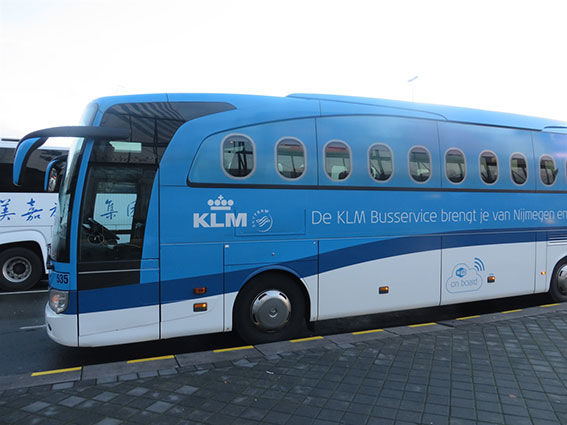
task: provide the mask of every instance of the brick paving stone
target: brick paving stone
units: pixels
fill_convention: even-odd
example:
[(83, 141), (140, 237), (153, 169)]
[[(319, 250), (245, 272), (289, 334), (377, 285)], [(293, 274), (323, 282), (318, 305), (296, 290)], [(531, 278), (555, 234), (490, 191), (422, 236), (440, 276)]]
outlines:
[(67, 407), (74, 407), (87, 399), (80, 397), (75, 396), (71, 396), (59, 402), (59, 404), (60, 404)]
[(428, 413), (423, 415), (420, 422), (421, 424), (436, 425), (448, 425), (449, 423), (449, 417), (440, 415), (430, 414), (429, 415)]
[(50, 404), (45, 402), (39, 401), (38, 401), (28, 405), (21, 410), (23, 410), (30, 413), (35, 413), (50, 406)]
[(122, 421), (114, 418), (109, 418), (107, 417), (100, 421), (95, 424), (96, 425), (118, 425), (122, 423)]
[(65, 382), (63, 383), (53, 384), (52, 387), (53, 390), (60, 390), (64, 389), (73, 388), (74, 384), (74, 382)]

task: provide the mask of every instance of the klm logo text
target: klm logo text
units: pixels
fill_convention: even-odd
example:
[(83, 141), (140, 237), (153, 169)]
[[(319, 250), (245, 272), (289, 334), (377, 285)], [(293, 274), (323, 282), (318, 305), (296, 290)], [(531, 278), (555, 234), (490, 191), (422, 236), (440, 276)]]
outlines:
[(193, 228), (212, 228), (235, 227), (247, 227), (247, 213), (229, 213), (224, 213), (224, 216), (217, 217), (217, 213), (193, 213)]

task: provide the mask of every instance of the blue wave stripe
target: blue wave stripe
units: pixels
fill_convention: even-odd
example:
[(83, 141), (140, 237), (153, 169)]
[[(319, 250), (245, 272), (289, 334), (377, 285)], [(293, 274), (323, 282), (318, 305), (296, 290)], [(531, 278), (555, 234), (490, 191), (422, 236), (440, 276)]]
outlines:
[(423, 236), (421, 237), (409, 237), (380, 240), (349, 247), (334, 250), (330, 252), (320, 254), (319, 263), (320, 261), (319, 269), (320, 273), (334, 270), (340, 268), (370, 261), (403, 255), (434, 250), (439, 250), (441, 247), (441, 236)]
[[(245, 266), (241, 269), (221, 274), (213, 274), (166, 281), (161, 284), (161, 295), (159, 282), (128, 285), (83, 291), (78, 294), (81, 313), (156, 305), (160, 299), (163, 304), (223, 294), (223, 285), (226, 293), (237, 292), (250, 275), (262, 267), (278, 265), (295, 271), (300, 277), (306, 277), (317, 273), (315, 256), (282, 263)], [(508, 244), (531, 242), (544, 239), (541, 232), (525, 231), (506, 233), (482, 233), (434, 235), (383, 239), (333, 250), (319, 254), (319, 273), (325, 272), (370, 261), (398, 256), (435, 250), (483, 245)], [(206, 286), (208, 290), (207, 294), (200, 296), (192, 293), (195, 286)], [(72, 308), (65, 313), (74, 314)], [(338, 244), (342, 241), (333, 241)]]
[(529, 242), (535, 242), (538, 232), (515, 232), (513, 233), (488, 233), (482, 234), (476, 233), (452, 235), (405, 237), (374, 241), (354, 246), (334, 250), (330, 252), (320, 254), (320, 273), (365, 262), (403, 255), (435, 250), (484, 245), (507, 244)]
[(154, 283), (135, 284), (111, 287), (107, 288), (79, 291), (78, 296), (79, 310), (81, 314), (110, 310), (114, 310), (155, 305), (159, 303), (159, 282), (153, 282)]

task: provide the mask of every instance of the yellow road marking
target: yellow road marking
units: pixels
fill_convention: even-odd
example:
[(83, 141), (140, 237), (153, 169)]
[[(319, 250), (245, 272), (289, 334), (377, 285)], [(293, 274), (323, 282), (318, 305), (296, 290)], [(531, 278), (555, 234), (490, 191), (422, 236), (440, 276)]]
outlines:
[(212, 350), (216, 353), (219, 353), (224, 352), (242, 350), (252, 349), (255, 347), (252, 345), (247, 345), (249, 346), (244, 346), (229, 348), (222, 349), (218, 349)]
[(385, 330), (381, 329), (372, 329), (374, 330), (369, 330), (353, 332), (352, 334), (355, 335), (369, 334), (370, 333), (382, 332)]
[(503, 314), (507, 314), (511, 313), (518, 312), (522, 311), (522, 309), (515, 309), (517, 310), (512, 310), (500, 312)]
[(291, 340), (289, 341), (293, 343), (308, 341), (324, 339), (323, 338), (322, 336), (315, 336), (313, 337), (304, 338)]
[(481, 316), (479, 315), (471, 315), (473, 316), (468, 316), (455, 319), (458, 320), (466, 320), (475, 318), (479, 318)]
[(543, 308), (557, 306), (561, 304), (559, 303), (555, 303), (551, 304), (541, 305), (539, 306)]
[(174, 355), (168, 355), (164, 356), (156, 357), (139, 359), (131, 360), (127, 361), (128, 365), (129, 364), (144, 362), (159, 360), (174, 359)]
[(71, 368), (62, 369), (39, 372), (35, 372), (31, 374), (32, 377), (53, 374), (68, 372), (78, 371), (82, 371), (82, 367), (75, 367)]
[(413, 328), (427, 326), (435, 325), (438, 323), (434, 322), (429, 322), (431, 323), (427, 323), (419, 324), (409, 325), (409, 327)]

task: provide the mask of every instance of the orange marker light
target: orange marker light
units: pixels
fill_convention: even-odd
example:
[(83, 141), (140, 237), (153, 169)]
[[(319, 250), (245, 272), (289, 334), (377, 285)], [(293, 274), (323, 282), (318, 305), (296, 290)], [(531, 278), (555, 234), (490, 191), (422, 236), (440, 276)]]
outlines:
[(389, 292), (389, 286), (382, 286), (384, 287), (379, 287), (379, 294), (388, 294)]
[(198, 312), (207, 311), (207, 303), (195, 303), (193, 307), (194, 312)]
[(207, 287), (197, 287), (193, 289), (194, 294), (197, 295), (202, 295), (206, 293), (207, 291)]
[(548, 273), (546, 271), (542, 271), (541, 274), (543, 276), (544, 276)]

